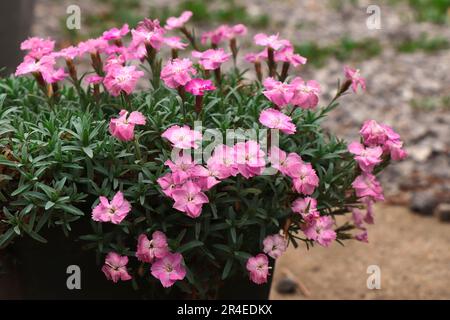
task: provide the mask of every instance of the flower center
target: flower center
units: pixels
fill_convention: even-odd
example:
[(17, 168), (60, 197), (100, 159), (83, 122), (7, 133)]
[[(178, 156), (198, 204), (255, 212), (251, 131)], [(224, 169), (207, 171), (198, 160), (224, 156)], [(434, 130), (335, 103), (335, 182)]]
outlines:
[(265, 268), (265, 264), (260, 264), (257, 266), (257, 270), (259, 271), (263, 271)]
[(170, 264), (166, 264), (165, 267), (165, 271), (169, 273), (173, 271), (173, 266)]

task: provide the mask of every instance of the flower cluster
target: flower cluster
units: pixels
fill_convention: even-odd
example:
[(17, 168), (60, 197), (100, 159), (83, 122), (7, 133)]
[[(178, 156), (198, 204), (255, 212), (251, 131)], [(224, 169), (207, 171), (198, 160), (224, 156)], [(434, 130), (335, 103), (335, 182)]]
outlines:
[(403, 143), (400, 139), (400, 137), (390, 126), (383, 124), (379, 124), (374, 120), (367, 120), (363, 125), (360, 131), (363, 143), (353, 142), (348, 146), (348, 151), (353, 154), (361, 172), (355, 179), (352, 184), (357, 197), (361, 199), (367, 206), (367, 213), (363, 219), (360, 209), (353, 209), (353, 219), (356, 227), (363, 230), (363, 233), (357, 235), (356, 239), (367, 242), (367, 232), (363, 225), (363, 221), (373, 224), (372, 204), (377, 201), (383, 201), (384, 199), (382, 186), (373, 173), (376, 166), (383, 162), (383, 158), (389, 158), (393, 160), (402, 160), (408, 155), (403, 148)]
[(145, 234), (141, 234), (138, 239), (138, 244), (136, 256), (139, 260), (145, 263), (151, 263), (151, 274), (156, 278), (160, 280), (161, 284), (165, 287), (170, 287), (178, 280), (183, 280), (186, 274), (186, 270), (183, 264), (183, 256), (179, 253), (171, 253), (167, 241), (166, 235), (160, 231), (155, 231), (152, 235), (151, 241)]
[[(153, 232), (151, 240), (149, 240), (146, 234), (139, 235), (138, 240), (136, 254), (137, 259), (142, 262), (151, 264), (151, 274), (160, 281), (164, 287), (170, 287), (178, 280), (183, 280), (187, 271), (182, 264), (183, 258), (180, 253), (171, 253), (167, 241), (166, 235), (160, 231)], [(110, 203), (107, 198), (101, 196), (99, 199), (100, 203), (92, 210), (92, 220), (100, 222), (110, 222), (114, 224), (120, 224), (126, 217), (131, 210), (131, 204), (124, 198), (123, 193), (118, 191)], [(122, 256), (115, 252), (109, 252), (105, 260), (105, 265), (101, 268), (106, 277), (114, 282), (130, 280), (132, 278), (127, 271), (128, 257)]]
[(267, 282), (267, 278), (269, 275), (269, 271), (270, 269), (268, 256), (274, 259), (278, 258), (286, 251), (287, 247), (287, 242), (285, 238), (279, 234), (274, 234), (266, 237), (263, 241), (263, 249), (264, 253), (260, 253), (255, 256), (248, 259), (246, 264), (246, 268), (249, 273), (249, 276), (252, 281), (257, 284), (262, 284)]
[[(187, 10), (178, 17), (170, 17), (163, 26), (158, 20), (143, 19), (134, 29), (127, 25), (105, 31), (102, 36), (56, 51), (54, 42), (48, 39), (30, 38), (22, 43), (21, 49), (27, 51), (24, 61), (17, 67), (16, 76), (33, 75), (52, 107), (62, 94), (57, 85), (68, 77), (82, 101), (89, 100), (82, 111), (97, 112), (99, 126), (91, 130), (81, 130), (81, 120), (68, 132), (80, 140), (65, 149), (74, 150), (79, 147), (88, 155), (89, 175), (95, 172), (105, 175), (105, 179), (78, 179), (72, 184), (90, 182), (82, 187), (96, 199), (101, 193), (112, 197), (100, 196), (93, 206), (92, 220), (99, 223), (111, 223), (121, 236), (132, 238), (128, 243), (137, 243), (135, 252), (124, 246), (121, 238), (102, 252), (108, 252), (102, 270), (107, 278), (115, 282), (133, 279), (128, 266), (129, 257), (135, 256), (141, 265), (149, 264), (148, 272), (166, 288), (186, 278), (187, 270), (191, 273), (195, 259), (191, 257), (197, 254), (225, 278), (238, 265), (231, 260), (243, 256), (250, 280), (257, 284), (266, 283), (271, 269), (269, 258), (278, 259), (294, 239), (327, 247), (337, 240), (351, 238), (335, 226), (334, 212), (352, 213), (354, 227), (360, 232), (353, 238), (368, 242), (366, 224), (373, 223), (373, 204), (384, 199), (382, 187), (376, 176), (390, 160), (400, 160), (406, 157), (400, 137), (391, 127), (368, 119), (360, 129), (361, 139), (348, 145), (339, 141), (328, 142), (315, 122), (335, 107), (336, 99), (349, 90), (366, 89), (366, 83), (359, 70), (348, 67), (344, 68), (345, 81), (327, 108), (318, 107), (321, 88), (317, 81), (304, 79), (296, 74), (289, 76), (291, 66), (298, 69), (308, 61), (295, 51), (293, 44), (279, 35), (256, 34), (252, 41), (263, 50), (246, 54), (245, 61), (254, 64), (257, 80), (248, 84), (242, 76), (224, 72), (231, 63), (237, 70), (238, 38), (247, 34), (245, 25), (224, 25), (202, 34), (199, 43), (186, 26), (193, 14)], [(270, 132), (265, 143), (260, 137), (215, 144), (209, 157), (200, 162), (192, 155), (204, 149), (204, 132), (191, 124), (196, 120), (205, 120), (206, 127), (212, 123), (220, 125), (221, 132), (245, 125)], [(150, 74), (151, 94), (143, 97), (135, 94), (146, 74)], [(93, 70), (79, 77), (74, 60), (89, 59)], [(101, 143), (86, 143), (100, 132), (107, 138)], [(272, 144), (271, 135), (281, 133), (281, 144)], [(89, 146), (98, 146), (97, 152), (103, 155), (96, 158)], [(98, 159), (109, 166), (105, 169), (99, 165)], [(261, 235), (257, 242), (253, 241), (255, 233)], [(87, 126), (95, 122), (86, 117)], [(305, 237), (293, 236), (300, 231)], [(123, 160), (132, 154), (134, 160)], [(167, 59), (164, 50), (171, 52)]]
[(314, 109), (317, 105), (319, 101), (320, 85), (314, 80), (304, 81), (301, 77), (296, 77), (288, 83), (277, 81), (272, 78), (267, 78), (263, 83), (265, 90), (263, 93), (277, 108), (282, 109), (289, 105), (290, 105), (304, 109)]
[[(185, 154), (176, 157), (174, 161), (168, 159), (165, 163), (172, 171), (157, 180), (164, 194), (174, 200), (174, 208), (185, 213), (190, 217), (195, 218), (201, 214), (202, 206), (209, 201), (205, 193), (223, 180), (240, 174), (246, 179), (262, 174), (265, 168), (266, 163), (264, 158), (265, 154), (261, 149), (259, 144), (254, 141), (249, 141), (245, 142), (238, 142), (234, 146), (220, 145), (216, 147), (212, 155), (207, 161), (205, 166), (195, 163), (189, 154)], [(201, 134), (187, 127), (172, 126), (165, 131), (161, 136), (171, 141), (173, 148), (185, 149), (198, 148), (197, 141), (201, 139)]]

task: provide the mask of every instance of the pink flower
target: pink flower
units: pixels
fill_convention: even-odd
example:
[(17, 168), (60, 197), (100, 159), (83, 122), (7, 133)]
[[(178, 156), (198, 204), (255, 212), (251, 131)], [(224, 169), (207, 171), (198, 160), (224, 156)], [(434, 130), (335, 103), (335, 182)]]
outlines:
[(164, 164), (168, 166), (171, 169), (172, 173), (171, 179), (174, 184), (179, 185), (183, 183), (187, 180), (191, 178), (193, 168), (195, 167), (195, 164), (189, 156), (180, 156), (175, 159), (175, 163), (170, 160), (166, 160)]
[(209, 201), (206, 195), (202, 192), (200, 187), (191, 181), (187, 181), (182, 187), (174, 189), (172, 193), (172, 197), (175, 202), (173, 208), (186, 213), (189, 217), (194, 218), (198, 217), (201, 213), (202, 207), (204, 203), (208, 203)]
[(103, 69), (106, 73), (110, 73), (110, 69), (111, 70), (115, 68), (122, 68), (124, 67), (127, 60), (125, 55), (122, 54), (118, 55), (114, 55), (116, 54), (108, 56), (104, 63), (103, 68)]
[(157, 258), (163, 258), (169, 251), (166, 235), (160, 231), (156, 231), (152, 234), (152, 238), (150, 241), (145, 234), (141, 234), (138, 239), (138, 242), (136, 255), (137, 259), (143, 262), (151, 263)]
[(294, 93), (294, 97), (292, 99), (291, 103), (294, 105), (299, 106), (304, 109), (312, 109), (316, 107), (319, 100), (320, 86), (318, 82), (314, 80), (310, 80), (306, 82), (300, 77), (295, 77), (291, 82), (292, 89)]
[(184, 11), (181, 15), (180, 17), (170, 17), (167, 19), (165, 29), (170, 30), (182, 28), (187, 21), (192, 17), (193, 13), (190, 11)]
[(236, 24), (238, 25), (230, 26), (222, 26), (223, 30), (224, 37), (231, 40), (231, 39), (235, 39), (238, 36), (242, 36), (246, 34), (247, 32), (247, 28), (245, 25), (241, 24)]
[(130, 45), (130, 49), (135, 50), (145, 50), (145, 46), (150, 46), (156, 50), (160, 50), (162, 43), (163, 45), (165, 30), (160, 25), (158, 20), (151, 20), (146, 18), (138, 24), (138, 27), (134, 30), (131, 31), (132, 35), (132, 40)]
[(180, 50), (184, 50), (187, 46), (188, 44), (181, 41), (181, 39), (182, 38), (174, 36), (176, 37), (170, 37), (164, 38), (164, 44), (165, 44), (172, 49)]
[(391, 159), (396, 161), (405, 159), (408, 155), (406, 151), (403, 148), (402, 150), (403, 142), (397, 139), (395, 140), (389, 140), (385, 143), (384, 148), (384, 149), (390, 153)]
[(275, 61), (278, 61), (290, 63), (292, 66), (297, 67), (297, 66), (306, 64), (307, 60), (306, 58), (294, 53), (294, 50), (292, 46), (285, 46), (284, 48), (280, 50), (275, 52), (275, 56), (274, 57)]
[(290, 176), (290, 172), (295, 172), (296, 170), (300, 170), (300, 166), (304, 163), (298, 154), (294, 153), (289, 153), (288, 155), (282, 150), (275, 146), (271, 146), (269, 157), (270, 162), (272, 167), (280, 171), (284, 176)]
[(218, 145), (214, 150), (213, 155), (208, 159), (207, 164), (208, 168), (215, 173), (218, 179), (222, 180), (228, 178), (228, 177), (237, 175), (238, 170), (235, 164), (235, 152), (234, 148), (226, 145)]
[(353, 209), (352, 212), (352, 219), (354, 223), (354, 225), (358, 228), (362, 229), (364, 228), (363, 223), (364, 225), (364, 217), (362, 211), (358, 209)]
[(374, 220), (373, 205), (374, 201), (373, 200), (369, 198), (366, 198), (362, 200), (366, 205), (366, 213), (364, 217), (364, 222), (366, 222), (368, 224), (374, 224)]
[(368, 147), (366, 148), (361, 144), (357, 142), (352, 142), (348, 147), (349, 152), (355, 155), (355, 159), (358, 163), (362, 171), (367, 172), (372, 172), (374, 167), (378, 164), (382, 162), (381, 156), (383, 152), (382, 147)]
[(203, 69), (208, 70), (214, 70), (220, 68), (221, 64), (229, 60), (231, 54), (227, 54), (222, 48), (218, 49), (209, 49), (205, 51), (201, 52), (195, 51), (192, 52), (192, 56), (199, 58), (199, 63), (202, 67)]
[(67, 77), (67, 72), (66, 74), (63, 68), (56, 69), (50, 68), (41, 73), (46, 83), (55, 83), (60, 81)]
[(108, 280), (112, 280), (115, 284), (120, 280), (125, 281), (133, 279), (129, 274), (127, 270), (128, 258), (127, 256), (121, 256), (115, 252), (109, 252), (105, 259), (105, 263), (101, 270), (105, 275)]
[(296, 126), (292, 123), (292, 119), (288, 116), (277, 110), (270, 108), (262, 111), (259, 117), (260, 123), (269, 128), (273, 129), (277, 129), (281, 130), (284, 134), (294, 134), (296, 131)]
[(360, 133), (363, 138), (365, 145), (370, 146), (384, 145), (384, 144), (389, 138), (385, 129), (382, 125), (378, 124), (375, 120), (366, 120), (363, 124), (362, 129), (361, 127)]
[(239, 142), (235, 144), (234, 149), (235, 165), (239, 173), (247, 179), (254, 176), (262, 174), (265, 168), (265, 160), (264, 158), (265, 154), (260, 148), (259, 144), (253, 140), (245, 142)]
[(56, 58), (61, 57), (67, 60), (73, 60), (80, 55), (80, 51), (78, 47), (70, 46), (69, 46), (57, 52), (54, 52), (53, 55)]
[(160, 186), (164, 194), (169, 197), (172, 197), (172, 192), (175, 188), (177, 185), (178, 184), (174, 182), (173, 178), (172, 173), (168, 173), (163, 176), (157, 179), (157, 182)]
[(158, 24), (154, 24), (152, 29), (144, 26), (144, 25), (140, 26), (136, 29), (131, 30), (132, 40), (129, 46), (129, 50), (141, 50), (146, 52), (145, 46), (149, 46), (159, 51), (161, 47), (164, 42), (164, 38), (165, 30), (159, 26), (159, 22), (156, 23)]
[(244, 59), (249, 62), (252, 63), (260, 63), (263, 61), (267, 60), (268, 56), (267, 51), (265, 48), (264, 50), (258, 53), (249, 53), (245, 55)]
[(289, 42), (287, 40), (283, 40), (279, 39), (279, 34), (276, 34), (268, 36), (268, 35), (263, 33), (259, 33), (254, 36), (254, 41), (256, 45), (264, 46), (267, 47), (271, 48), (276, 51), (284, 47), (285, 46), (289, 45)]
[(107, 69), (107, 73), (105, 76), (104, 83), (106, 88), (110, 93), (111, 95), (116, 96), (120, 95), (121, 92), (124, 92), (129, 95), (133, 92), (139, 79), (144, 76), (144, 72), (137, 70), (135, 66), (127, 66), (115, 65)]
[(124, 24), (120, 29), (116, 28), (113, 28), (104, 32), (102, 38), (105, 40), (118, 40), (125, 36), (130, 32), (128, 24)]
[(146, 46), (142, 43), (133, 46), (133, 41), (127, 48), (127, 59), (133, 60), (131, 59), (140, 60), (142, 61), (146, 58), (147, 54), (147, 50)]
[(84, 78), (84, 81), (89, 84), (98, 84), (102, 83), (104, 78), (96, 74), (91, 74), (93, 75), (89, 75)]
[(196, 74), (196, 70), (192, 66), (192, 61), (186, 58), (182, 59), (173, 59), (167, 62), (167, 64), (162, 68), (161, 75), (161, 79), (163, 80), (167, 87), (174, 89), (187, 84), (192, 78), (191, 76)]
[[(209, 190), (220, 182), (221, 181), (217, 179), (220, 175), (220, 173), (217, 168), (213, 166), (209, 166), (205, 167), (198, 165), (193, 168), (192, 173), (192, 177), (195, 178), (197, 185), (199, 185), (200, 186), (202, 190)], [(209, 160), (208, 158), (208, 163), (214, 163), (212, 162), (211, 162), (212, 156)]]
[(173, 125), (164, 131), (161, 136), (166, 139), (170, 141), (173, 147), (183, 149), (189, 149), (193, 148), (196, 149), (199, 147), (199, 143), (202, 139), (202, 135), (200, 132), (190, 129), (189, 126), (185, 125), (181, 127), (177, 125)]
[(239, 36), (245, 35), (247, 32), (247, 28), (242, 24), (238, 24), (233, 26), (223, 25), (220, 26), (214, 30), (207, 32), (203, 33), (201, 37), (201, 43), (205, 45), (209, 39), (213, 46), (217, 46), (221, 42), (226, 39), (230, 40), (235, 38)]
[(366, 85), (365, 80), (364, 78), (360, 76), (360, 70), (358, 69), (354, 69), (347, 66), (345, 66), (344, 69), (345, 77), (350, 80), (352, 81), (352, 89), (356, 94), (358, 85), (360, 86), (362, 90), (366, 90)]
[(274, 259), (278, 258), (286, 251), (287, 247), (287, 242), (281, 235), (277, 234), (267, 236), (263, 241), (263, 245), (264, 247), (263, 251), (268, 255)]
[(264, 80), (263, 83), (265, 89), (263, 93), (266, 97), (268, 99), (278, 107), (281, 108), (289, 104), (294, 96), (294, 93), (291, 85), (277, 81), (270, 77)]
[(216, 46), (225, 39), (226, 39), (226, 35), (228, 31), (226, 26), (222, 25), (216, 29), (208, 32), (204, 32), (201, 37), (201, 43), (206, 46), (207, 41), (210, 40), (211, 44), (214, 46)]
[(107, 198), (103, 196), (99, 196), (100, 203), (93, 209), (92, 214), (92, 218), (94, 221), (105, 222), (110, 222), (114, 224), (120, 224), (125, 218), (131, 210), (131, 206), (129, 202), (124, 198), (123, 193), (119, 191), (116, 193), (111, 202), (109, 202)]
[(252, 281), (257, 284), (262, 284), (267, 282), (267, 278), (269, 274), (269, 265), (267, 256), (264, 254), (259, 254), (254, 257), (250, 257), (247, 261), (246, 265), (246, 269), (248, 270), (251, 281)]
[(195, 166), (195, 167), (192, 174), (195, 179), (195, 183), (199, 186), (201, 190), (206, 191), (212, 189), (215, 185), (220, 183), (220, 180), (217, 180), (217, 178), (218, 172), (214, 171), (209, 168), (200, 166)]
[(164, 28), (161, 27), (160, 24), (159, 20), (157, 19), (152, 20), (147, 18), (144, 18), (144, 20), (139, 22), (137, 28), (142, 30), (151, 31), (156, 31), (154, 30), (162, 29), (163, 32), (165, 32)]
[(203, 96), (206, 90), (207, 91), (211, 91), (216, 89), (211, 80), (207, 80), (196, 78), (198, 79), (193, 79), (188, 82), (185, 87), (186, 91), (196, 96)]
[(363, 230), (363, 231), (355, 235), (355, 239), (359, 241), (367, 243), (369, 242), (368, 239), (368, 234), (367, 230)]
[(170, 287), (178, 280), (183, 280), (186, 274), (186, 269), (182, 264), (183, 258), (180, 253), (167, 253), (163, 258), (158, 259), (152, 264), (151, 269), (151, 273), (155, 278), (159, 279), (163, 287)]
[(355, 190), (357, 197), (361, 198), (368, 197), (376, 201), (384, 201), (383, 191), (381, 186), (374, 175), (369, 173), (364, 172), (353, 181), (352, 185)]
[(329, 216), (322, 216), (318, 218), (310, 221), (303, 226), (302, 230), (307, 238), (315, 241), (322, 246), (327, 247), (336, 239), (336, 232), (332, 229), (333, 223), (333, 219)]
[(48, 73), (52, 71), (55, 64), (55, 60), (53, 56), (49, 55), (43, 57), (38, 61), (28, 56), (25, 57), (23, 62), (18, 66), (14, 75), (18, 76), (35, 73), (42, 73), (40, 74)]
[(37, 60), (41, 59), (43, 57), (52, 53), (55, 45), (55, 41), (49, 39), (51, 38), (46, 39), (35, 37), (31, 37), (21, 43), (20, 50), (28, 51), (27, 56)]
[(400, 137), (391, 127), (384, 124), (379, 124), (374, 120), (368, 120), (363, 123), (362, 129), (361, 127), (360, 133), (363, 138), (364, 144), (368, 146), (383, 146), (388, 142), (386, 141), (391, 141), (400, 142)]
[(107, 55), (109, 55), (108, 59), (112, 59), (113, 54), (114, 55), (123, 56), (123, 59), (127, 60), (129, 59), (125, 59), (130, 56), (129, 52), (129, 48), (123, 46), (119, 46), (115, 44), (111, 44), (113, 45), (109, 45), (102, 51)]
[(136, 111), (131, 112), (128, 117), (128, 111), (124, 110), (121, 110), (118, 118), (114, 118), (110, 120), (109, 130), (112, 135), (118, 139), (122, 141), (131, 141), (134, 137), (134, 129), (135, 125), (145, 125), (146, 121), (145, 117), (140, 112)]
[(404, 143), (400, 140), (400, 136), (389, 126), (384, 124), (379, 124), (374, 120), (368, 120), (364, 122), (364, 123), (360, 131), (360, 133), (363, 138), (364, 144), (370, 146), (381, 146), (385, 154), (389, 154), (393, 160), (401, 160), (407, 157), (407, 152), (402, 149)]
[(298, 193), (302, 193), (306, 195), (311, 195), (319, 184), (319, 179), (315, 171), (310, 163), (304, 163), (298, 167), (293, 168), (293, 170), (290, 170), (289, 175), (293, 180), (293, 187)]
[(292, 211), (301, 215), (306, 222), (309, 222), (316, 219), (320, 217), (320, 213), (317, 209), (317, 200), (313, 198), (309, 197), (304, 197), (306, 198), (299, 198), (295, 200), (292, 204)]
[(215, 157), (210, 157), (206, 163), (206, 167), (199, 166), (195, 166), (192, 173), (193, 177), (197, 178), (199, 184), (203, 190), (208, 190), (215, 186), (215, 185), (220, 183), (220, 180), (223, 175), (222, 168), (217, 163)]
[(95, 54), (98, 52), (102, 52), (109, 46), (108, 41), (102, 38), (98, 38), (94, 39), (90, 39), (84, 42), (80, 42), (78, 45), (79, 53), (79, 55), (82, 55), (86, 53), (91, 54)]

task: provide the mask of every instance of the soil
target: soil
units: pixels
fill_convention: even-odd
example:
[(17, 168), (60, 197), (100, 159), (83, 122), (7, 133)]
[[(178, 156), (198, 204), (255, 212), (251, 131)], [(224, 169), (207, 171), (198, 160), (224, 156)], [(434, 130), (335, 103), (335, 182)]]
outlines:
[[(281, 257), (277, 263), (271, 295), (271, 299), (450, 299), (450, 225), (441, 223), (433, 217), (425, 217), (414, 214), (402, 207), (378, 205), (376, 209), (376, 223), (369, 227), (369, 244), (353, 241), (345, 241), (345, 247), (335, 243), (330, 248), (314, 247), (308, 251), (304, 248), (295, 249), (291, 247), (286, 254)], [(295, 295), (283, 295), (276, 292), (276, 287), (286, 269), (309, 291), (310, 297), (298, 291)], [(371, 265), (378, 265), (381, 270), (381, 289), (368, 289), (366, 283), (368, 277), (367, 268)]]

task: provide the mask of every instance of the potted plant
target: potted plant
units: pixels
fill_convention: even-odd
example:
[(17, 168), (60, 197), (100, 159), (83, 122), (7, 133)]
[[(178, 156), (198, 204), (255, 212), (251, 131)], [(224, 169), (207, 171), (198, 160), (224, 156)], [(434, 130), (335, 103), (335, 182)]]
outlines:
[[(338, 99), (350, 90), (365, 89), (365, 82), (357, 70), (345, 67), (345, 79), (328, 105), (319, 105), (320, 84), (313, 80), (306, 81), (288, 71), (307, 62), (305, 58), (295, 53), (290, 42), (275, 35), (256, 34), (253, 40), (263, 51), (244, 57), (255, 66), (255, 73), (241, 71), (236, 38), (246, 34), (245, 25), (223, 26), (202, 35), (200, 44), (185, 25), (192, 15), (186, 11), (179, 17), (168, 18), (164, 28), (155, 20), (146, 19), (132, 30), (126, 25), (106, 31), (102, 36), (56, 51), (52, 40), (36, 38), (27, 39), (22, 46), (28, 53), (13, 77), (0, 80), (0, 177), (1, 225), (0, 247), (7, 248), (15, 258), (25, 297), (94, 298), (267, 298), (275, 260), (291, 245), (324, 246), (350, 239), (367, 241), (366, 223), (373, 223), (372, 204), (383, 199), (382, 189), (375, 176), (391, 162), (406, 157), (400, 138), (389, 126), (370, 120), (362, 124), (361, 141), (349, 144), (322, 129), (319, 122), (338, 106)], [(75, 265), (81, 270), (82, 290), (68, 290), (66, 267)], [(91, 58), (92, 69), (82, 73), (76, 61)], [(334, 217), (348, 213), (352, 215), (344, 225), (337, 226)], [(179, 31), (188, 42), (171, 34)]]

